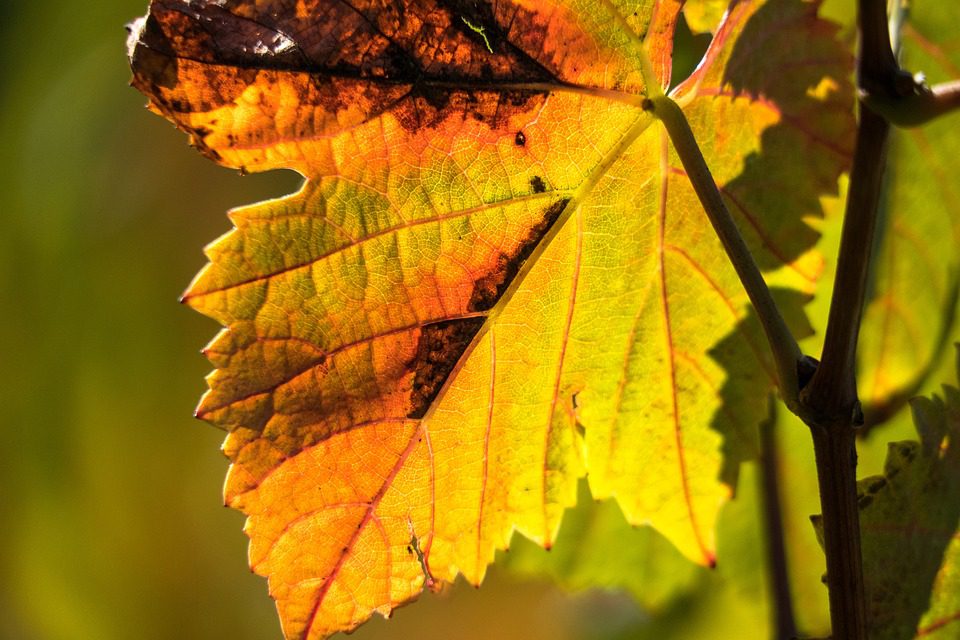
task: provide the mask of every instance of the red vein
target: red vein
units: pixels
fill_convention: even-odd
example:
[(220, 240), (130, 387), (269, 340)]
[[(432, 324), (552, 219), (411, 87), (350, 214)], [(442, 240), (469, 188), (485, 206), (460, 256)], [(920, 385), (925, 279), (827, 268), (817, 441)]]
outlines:
[(890, 386), (887, 380), (885, 362), (889, 353), (889, 346), (892, 319), (895, 314), (902, 318), (915, 349), (919, 350), (921, 342), (920, 335), (916, 328), (913, 314), (909, 314), (897, 303), (894, 291), (900, 282), (896, 275), (896, 268), (899, 264), (896, 249), (899, 243), (894, 240), (898, 236), (913, 246), (913, 254), (920, 256), (931, 282), (935, 282), (940, 274), (935, 268), (926, 246), (919, 238), (898, 219), (893, 221), (893, 234), (885, 245), (888, 268), (888, 282), (886, 294), (874, 302), (884, 312), (876, 358), (872, 395), (873, 399), (882, 399), (882, 389)]
[(383, 543), (386, 557), (384, 563), (388, 569), (385, 573), (387, 598), (392, 601), (392, 550), (388, 533), (381, 519), (375, 513), (371, 513), (370, 520), (377, 528)]
[(422, 428), (427, 452), (430, 464), (430, 523), (429, 528), (426, 534), (426, 541), (421, 547), (421, 553), (423, 561), (423, 566), (426, 572), (426, 583), (428, 587), (434, 585), (432, 574), (429, 568), (429, 558), (434, 538), (436, 509), (436, 479), (435, 456), (432, 448), (432, 444), (428, 428)]
[(496, 370), (496, 357), (494, 327), (489, 330), (490, 342), (490, 373), (489, 400), (483, 452), (483, 472), (481, 478), (481, 485), (478, 522), (476, 564), (479, 573), (481, 568), (481, 546), (483, 539), (484, 511), (485, 495), (489, 470), (489, 443), (493, 417), (494, 409)]
[(918, 236), (914, 229), (907, 227), (904, 220), (896, 217), (892, 222), (893, 235), (901, 237), (906, 242), (912, 245), (912, 251), (920, 257), (926, 270), (932, 282), (936, 282), (942, 275), (936, 260), (930, 253), (927, 240)]
[(663, 304), (665, 336), (667, 344), (669, 373), (671, 382), (671, 388), (674, 428), (680, 479), (694, 537), (706, 563), (713, 566), (715, 560), (713, 554), (709, 552), (702, 538), (694, 511), (688, 482), (685, 458), (683, 448), (677, 391), (677, 384), (671, 323), (664, 256), (665, 252), (665, 233), (667, 209), (667, 197), (669, 178), (669, 151), (667, 134), (661, 130), (661, 185), (659, 241), (660, 281)]
[(960, 70), (949, 58), (940, 46), (934, 43), (927, 37), (917, 30), (916, 26), (911, 23), (906, 23), (903, 28), (905, 34), (915, 41), (918, 46), (939, 63), (954, 77), (960, 76)]
[[(952, 187), (954, 183), (953, 175), (944, 168), (943, 164), (937, 161), (938, 154), (924, 132), (920, 128), (909, 129), (910, 137), (917, 146), (925, 163), (936, 178), (935, 184), (943, 199), (949, 204), (952, 211), (960, 210), (960, 199)], [(950, 227), (955, 240), (960, 243), (960, 226), (951, 222)]]
[(906, 311), (911, 307), (902, 305), (899, 300), (890, 295), (886, 295), (877, 299), (876, 304), (889, 310), (892, 314), (900, 317), (902, 321), (902, 326), (914, 350), (920, 351), (923, 341), (922, 337), (924, 333), (917, 328), (917, 319), (915, 315)]
[(664, 248), (682, 257), (689, 265), (695, 273), (702, 277), (724, 303), (736, 321), (736, 330), (742, 335), (744, 340), (753, 352), (760, 365), (772, 380), (776, 379), (775, 375), (763, 356), (764, 351), (756, 345), (751, 336), (740, 321), (741, 317), (736, 308), (720, 287), (710, 276), (699, 263), (694, 260), (686, 251), (676, 245), (666, 244)]
[(949, 616), (943, 617), (924, 627), (917, 630), (917, 637), (929, 635), (954, 622), (960, 621), (960, 611)]
[(199, 409), (196, 414), (201, 419), (213, 412), (221, 410), (253, 398), (274, 392), (282, 385), (291, 382), (344, 351), (381, 339), (423, 328), (428, 325), (441, 322), (479, 317), (486, 317), (487, 312), (470, 312), (426, 320), (389, 330), (377, 335), (367, 336), (353, 342), (343, 344), (325, 353), (321, 353), (316, 361), (311, 362), (307, 367), (261, 390), (250, 392), (242, 396), (228, 401), (215, 407)]
[[(816, 36), (833, 41), (836, 28), (824, 21), (818, 20), (816, 15), (817, 9), (813, 3), (806, 3), (799, 13), (789, 13), (785, 19), (772, 21), (766, 24), (760, 38), (755, 38), (749, 47), (738, 49), (738, 55), (741, 59), (748, 60), (778, 43), (770, 43), (771, 39), (776, 38), (782, 33), (799, 30), (795, 23), (807, 33), (809, 38)], [(725, 48), (727, 38), (737, 30), (742, 30), (745, 17), (748, 22), (757, 12), (751, 10), (751, 1), (733, 0), (730, 5), (702, 61), (693, 74), (670, 94), (678, 98), (693, 88), (697, 89), (699, 84), (704, 78), (715, 59)], [(843, 63), (844, 74), (852, 59)]]
[[(890, 337), (892, 318), (894, 311), (892, 304), (881, 304), (881, 308), (884, 312), (883, 321), (880, 328), (880, 335), (877, 347), (878, 353), (876, 361), (875, 374), (872, 387), (872, 398), (881, 398), (881, 389), (888, 386), (884, 368)], [(892, 302), (893, 292), (897, 284), (896, 271), (897, 261), (896, 242), (892, 241), (887, 244), (886, 259), (889, 271), (889, 283), (886, 297)]]
[(369, 502), (364, 501), (360, 502), (341, 502), (323, 505), (315, 509), (311, 509), (286, 523), (279, 533), (271, 542), (262, 555), (261, 559), (255, 563), (251, 562), (251, 569), (256, 571), (259, 566), (268, 559), (277, 545), (288, 532), (299, 523), (309, 519), (321, 513), (338, 509), (361, 508), (365, 508), (369, 506)]
[(799, 118), (786, 113), (774, 102), (760, 95), (740, 94), (728, 89), (715, 87), (698, 90), (697, 97), (724, 97), (732, 99), (745, 98), (751, 103), (764, 107), (773, 113), (785, 123), (791, 126), (804, 135), (811, 141), (833, 152), (843, 158), (849, 160), (852, 155), (851, 151), (838, 146), (832, 141), (823, 138), (806, 127)]
[(385, 228), (369, 235), (352, 244), (339, 246), (303, 263), (293, 265), (265, 274), (255, 276), (222, 286), (198, 292), (189, 291), (182, 297), (182, 301), (187, 302), (193, 299), (237, 288), (249, 284), (260, 282), (283, 275), (287, 273), (308, 267), (347, 249), (362, 246), (369, 241), (403, 230), (423, 225), (451, 220), (496, 207), (503, 207), (524, 201), (548, 198), (556, 198), (565, 192), (561, 190), (555, 190), (541, 193), (534, 193), (489, 203), (485, 203), (465, 209), (405, 222)]
[[(816, 283), (816, 277), (803, 271), (792, 261), (787, 258), (768, 235), (752, 213), (721, 185), (717, 184), (717, 188), (730, 202), (734, 204), (748, 223), (766, 249), (785, 266), (793, 271), (806, 281), (812, 284)], [(682, 168), (670, 166), (669, 171), (675, 175), (687, 177), (686, 173)]]
[(371, 500), (366, 512), (346, 545), (346, 551), (341, 553), (330, 573), (317, 593), (315, 602), (308, 616), (304, 636), (309, 637), (318, 612), (325, 597), (367, 524), (374, 518), (374, 512), (411, 453), (415, 450), (418, 440), (417, 435), (423, 433), (422, 426), (418, 426), (411, 434), (410, 442), (402, 453), (377, 492)]
[(559, 396), (565, 358), (576, 301), (581, 262), (583, 233), (582, 208), (578, 207), (576, 211), (577, 228), (576, 241), (577, 241), (571, 287), (568, 305), (565, 327), (562, 338), (559, 360), (547, 424), (544, 449), (543, 476), (543, 497), (542, 501), (545, 533), (544, 538), (545, 547), (549, 549), (552, 543), (549, 522), (547, 515), (547, 477), (548, 465), (547, 460), (553, 428), (555, 411)]
[(734, 428), (732, 432), (725, 434), (727, 437), (734, 436), (742, 443), (746, 443), (748, 449), (752, 449), (753, 447), (746, 438), (742, 437), (744, 433), (749, 433), (749, 429), (753, 429), (753, 425), (748, 425), (736, 416), (731, 410), (727, 402), (723, 401), (721, 389), (715, 383), (708, 375), (699, 362), (695, 360), (692, 356), (676, 349), (675, 354), (677, 358), (686, 362), (689, 367), (698, 374), (698, 375), (718, 400), (718, 409), (724, 415)]
[(627, 382), (629, 363), (633, 350), (636, 333), (643, 315), (646, 308), (646, 295), (635, 316), (627, 340), (627, 345), (621, 370), (621, 375), (615, 397), (614, 414), (610, 429), (608, 452), (605, 462), (609, 474), (610, 461), (614, 459), (615, 450), (618, 443), (619, 423), (624, 395)]
[[(317, 192), (322, 184), (322, 180), (304, 180), (300, 190), (289, 195), (248, 206), (228, 212), (228, 217), (234, 225), (234, 231), (238, 231), (247, 226), (252, 226), (260, 224), (268, 226), (280, 221), (305, 217), (318, 219), (346, 238), (351, 243), (357, 242), (356, 238), (343, 227), (329, 218), (325, 212), (321, 214), (315, 214), (307, 210), (303, 203)], [(279, 203), (290, 206), (297, 202), (299, 206), (294, 210), (282, 213), (273, 212), (260, 215), (263, 204), (270, 204)], [(352, 180), (339, 175), (329, 176), (338, 180), (345, 180), (356, 186), (373, 192), (386, 199), (387, 195), (376, 190), (372, 187), (357, 180)]]
[(740, 202), (736, 197), (723, 186), (717, 185), (718, 189), (728, 200), (734, 204), (755, 231), (761, 241), (773, 255), (785, 265), (806, 280), (812, 285), (817, 283), (817, 275), (812, 275), (801, 270), (794, 261), (789, 260), (780, 250), (776, 244), (766, 233), (763, 227), (745, 205)]
[[(257, 479), (256, 484), (236, 495), (236, 498), (257, 489), (282, 467), (285, 462), (293, 457), (303, 454), (323, 445), (328, 439), (324, 439), (314, 444), (305, 447), (291, 456), (286, 456), (272, 466), (261, 478)], [(378, 424), (398, 424), (416, 422), (412, 419), (404, 417), (384, 417), (361, 422), (351, 425), (349, 429), (330, 434), (331, 437), (368, 426)], [(236, 454), (234, 458), (239, 459), (242, 453), (262, 439), (262, 436), (245, 444)], [(233, 464), (241, 467), (243, 466), (233, 460)], [(255, 477), (244, 469), (251, 478)]]
[(741, 4), (738, 0), (734, 0), (724, 15), (720, 24), (703, 57), (693, 72), (689, 76), (670, 91), (670, 96), (680, 102), (687, 94), (692, 92), (695, 98), (699, 94), (700, 84), (712, 69), (716, 60), (726, 47), (728, 39), (741, 23), (743, 12), (738, 10), (737, 4)]

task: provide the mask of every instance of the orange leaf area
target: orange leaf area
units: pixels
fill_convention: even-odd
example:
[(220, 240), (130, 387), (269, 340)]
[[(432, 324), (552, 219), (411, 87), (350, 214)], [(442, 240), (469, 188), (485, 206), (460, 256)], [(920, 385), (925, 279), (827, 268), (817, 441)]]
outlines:
[[(215, 367), (197, 415), (229, 431), (224, 450), (232, 462), (225, 487), (226, 502), (247, 514), (251, 567), (267, 577), (288, 638), (321, 638), (355, 626), (461, 574), (476, 585), (515, 530), (549, 547), (584, 474), (595, 498), (616, 497), (630, 523), (652, 523), (693, 561), (714, 562), (713, 524), (735, 480), (737, 464), (755, 454), (755, 432), (772, 385), (763, 339), (736, 278), (662, 129), (642, 107), (645, 95), (669, 78), (673, 28), (682, 2), (671, 0), (621, 2), (407, 0), (403, 2), (153, 0), (149, 16), (135, 24), (129, 45), (135, 85), (211, 159), (247, 171), (293, 167), (307, 178), (296, 194), (230, 212), (235, 229), (207, 248), (210, 263), (186, 292), (184, 301), (226, 327), (204, 351)], [(833, 192), (848, 159), (853, 128), (847, 56), (810, 2), (735, 2), (700, 68), (673, 93), (684, 106), (720, 187), (773, 285), (785, 290), (792, 322), (803, 329), (802, 301), (811, 293), (821, 265), (804, 217), (820, 215), (818, 196)], [(790, 82), (775, 73), (751, 74), (759, 54), (770, 68), (800, 60)]]

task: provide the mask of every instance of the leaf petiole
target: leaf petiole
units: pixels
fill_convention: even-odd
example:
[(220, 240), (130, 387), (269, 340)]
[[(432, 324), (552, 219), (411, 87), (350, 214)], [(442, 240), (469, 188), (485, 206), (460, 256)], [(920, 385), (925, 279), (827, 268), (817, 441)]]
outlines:
[(798, 370), (805, 361), (795, 338), (787, 326), (753, 257), (725, 204), (700, 150), (686, 117), (676, 102), (666, 95), (657, 95), (644, 101), (644, 108), (663, 123), (687, 174), (702, 204), (756, 311), (771, 348), (776, 368), (781, 395), (786, 405), (795, 413), (799, 410), (800, 377)]

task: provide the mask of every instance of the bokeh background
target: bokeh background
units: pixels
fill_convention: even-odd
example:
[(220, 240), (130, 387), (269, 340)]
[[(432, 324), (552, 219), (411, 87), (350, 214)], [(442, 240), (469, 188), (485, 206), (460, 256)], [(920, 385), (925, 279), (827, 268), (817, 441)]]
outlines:
[[(176, 303), (178, 296), (205, 262), (200, 248), (230, 228), (224, 213), (230, 208), (295, 190), (300, 178), (289, 171), (243, 177), (210, 163), (189, 148), (183, 135), (144, 109), (144, 98), (128, 86), (124, 24), (145, 11), (146, 0), (0, 2), (0, 551), (0, 638), (40, 640), (190, 638), (279, 639), (279, 625), (263, 579), (248, 571), (242, 515), (222, 507), (220, 493), (227, 460), (218, 452), (223, 433), (191, 417), (210, 366), (198, 351), (219, 330), (215, 323)], [(724, 517), (719, 540), (734, 559), (716, 571), (682, 568), (682, 599), (654, 608), (614, 589), (570, 594), (513, 561), (514, 570), (495, 566), (481, 590), (461, 584), (399, 611), (390, 622), (376, 618), (353, 637), (409, 639), (743, 638), (765, 627), (768, 616), (752, 490), (754, 472), (748, 467), (737, 504)], [(804, 517), (817, 509), (815, 488), (798, 479), (788, 491), (802, 533), (795, 580), (804, 584), (796, 593), (812, 615), (805, 628), (823, 627), (822, 562)], [(703, 41), (683, 36), (678, 66), (690, 68)], [(659, 543), (652, 562), (668, 573), (678, 566), (673, 550)], [(623, 569), (615, 549), (603, 549), (608, 564)], [(513, 555), (528, 559), (544, 552), (521, 546)], [(569, 551), (562, 562), (576, 563), (580, 551)], [(784, 437), (806, 439), (800, 427)], [(809, 476), (809, 465), (793, 477)]]

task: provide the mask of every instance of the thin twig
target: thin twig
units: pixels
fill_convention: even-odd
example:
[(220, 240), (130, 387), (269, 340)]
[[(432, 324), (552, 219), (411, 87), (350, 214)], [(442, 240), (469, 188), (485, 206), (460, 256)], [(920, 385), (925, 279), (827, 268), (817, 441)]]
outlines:
[(774, 605), (774, 640), (786, 640), (796, 637), (797, 632), (793, 609), (785, 544), (780, 488), (780, 462), (778, 454), (776, 429), (777, 423), (777, 404), (771, 396), (768, 419), (760, 425), (760, 453), (762, 508), (770, 584)]
[(960, 80), (954, 80), (927, 87), (918, 81), (915, 93), (906, 96), (890, 97), (866, 93), (862, 97), (863, 101), (873, 110), (882, 115), (890, 122), (900, 127), (913, 127), (921, 125), (941, 116), (960, 109)]

